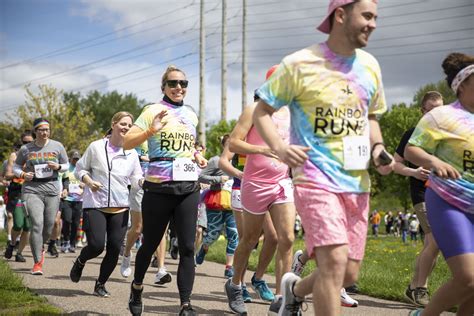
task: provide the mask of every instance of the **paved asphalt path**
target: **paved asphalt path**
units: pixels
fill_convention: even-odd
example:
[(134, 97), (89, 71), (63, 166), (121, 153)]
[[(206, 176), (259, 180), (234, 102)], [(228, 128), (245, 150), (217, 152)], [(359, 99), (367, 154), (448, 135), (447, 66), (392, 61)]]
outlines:
[[(92, 295), (95, 280), (99, 272), (100, 259), (95, 259), (88, 262), (84, 270), (80, 283), (72, 283), (69, 278), (69, 272), (73, 261), (77, 254), (60, 254), (59, 258), (51, 258), (46, 255), (43, 276), (34, 276), (29, 273), (32, 267), (32, 257), (28, 247), (24, 252), (27, 263), (17, 263), (11, 260), (9, 262), (11, 268), (22, 277), (26, 286), (63, 310), (69, 315), (129, 315), (128, 306), (129, 287), (132, 277), (125, 279), (120, 274), (120, 264), (115, 270), (106, 285), (107, 289), (112, 295), (108, 298), (100, 298)], [(195, 309), (200, 315), (215, 315), (230, 314), (224, 290), (224, 265), (208, 262), (203, 264), (197, 267), (192, 302)], [(145, 286), (143, 297), (145, 306), (144, 315), (158, 314), (165, 315), (177, 314), (179, 310), (179, 298), (176, 283), (177, 261), (167, 257), (166, 265), (173, 277), (172, 282), (164, 286), (157, 286), (153, 285), (156, 268), (149, 268), (144, 282)], [(392, 316), (407, 315), (412, 307), (408, 304), (404, 303), (377, 299), (362, 295), (353, 295), (359, 302), (359, 308), (342, 308), (342, 315), (375, 315)], [(247, 304), (249, 315), (266, 315), (269, 307), (269, 303), (261, 301), (251, 289), (251, 294), (254, 298), (253, 303)], [(307, 309), (304, 315), (313, 315), (313, 308), (310, 297), (307, 301)], [(275, 281), (273, 276), (264, 276), (271, 288), (275, 288)], [(247, 279), (251, 278), (252, 273), (248, 272)], [(442, 315), (451, 315), (449, 312)]]

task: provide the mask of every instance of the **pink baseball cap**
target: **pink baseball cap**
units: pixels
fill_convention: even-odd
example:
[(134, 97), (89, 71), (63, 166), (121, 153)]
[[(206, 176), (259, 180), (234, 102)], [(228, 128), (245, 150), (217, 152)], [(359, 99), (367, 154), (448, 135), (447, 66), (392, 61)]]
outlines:
[(356, 0), (330, 0), (330, 1), (327, 14), (322, 22), (317, 28), (320, 31), (324, 33), (329, 34), (331, 29), (330, 21), (330, 17), (333, 12), (338, 8), (351, 3), (356, 2)]

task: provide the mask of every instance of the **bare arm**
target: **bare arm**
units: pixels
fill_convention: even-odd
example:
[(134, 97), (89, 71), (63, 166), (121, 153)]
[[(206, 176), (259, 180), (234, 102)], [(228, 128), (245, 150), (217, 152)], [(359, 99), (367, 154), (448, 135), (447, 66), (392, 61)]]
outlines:
[(435, 156), (428, 153), (421, 148), (410, 144), (408, 144), (405, 149), (404, 154), (407, 160), (417, 165), (422, 166), (427, 169), (434, 171), (437, 176), (448, 179), (459, 179), (461, 176), (459, 172), (455, 168), (449, 164), (441, 160)]
[(290, 145), (285, 143), (278, 134), (276, 127), (271, 118), (271, 114), (276, 110), (261, 100), (260, 99), (254, 111), (253, 118), (255, 126), (263, 139), (276, 154), (280, 160), (292, 167), (296, 167), (302, 165), (308, 158), (306, 153), (310, 148), (297, 145)]
[(229, 145), (229, 150), (235, 153), (244, 154), (261, 154), (272, 157), (276, 158), (276, 156), (271, 153), (271, 149), (268, 147), (249, 144), (245, 140), (253, 124), (252, 119), (255, 107), (255, 104), (252, 105), (245, 108), (232, 132), (230, 136)]
[(426, 181), (428, 178), (430, 171), (422, 167), (418, 167), (417, 169), (411, 168), (407, 166), (404, 164), (405, 160), (397, 153), (394, 154), (395, 163), (394, 168), (394, 172), (400, 175), (406, 176), (413, 177), (419, 180)]
[(228, 142), (227, 142), (219, 159), (218, 166), (219, 168), (227, 174), (233, 177), (237, 178), (242, 179), (243, 173), (243, 172), (239, 170), (232, 165), (230, 161), (231, 161), (235, 154), (229, 150)]
[(8, 160), (4, 177), (7, 180), (12, 180), (15, 176), (13, 170), (14, 163), (16, 159), (16, 153), (11, 153)]
[(377, 167), (376, 169), (379, 173), (383, 175), (387, 175), (391, 173), (394, 167), (395, 162), (393, 158), (391, 163), (387, 165), (382, 165), (380, 159), (380, 155), (383, 150), (385, 150), (385, 145), (377, 145), (374, 147), (375, 144), (379, 143), (383, 143), (383, 140), (379, 124), (377, 120), (375, 115), (369, 115), (369, 122), (370, 138), (372, 157), (374, 163)]

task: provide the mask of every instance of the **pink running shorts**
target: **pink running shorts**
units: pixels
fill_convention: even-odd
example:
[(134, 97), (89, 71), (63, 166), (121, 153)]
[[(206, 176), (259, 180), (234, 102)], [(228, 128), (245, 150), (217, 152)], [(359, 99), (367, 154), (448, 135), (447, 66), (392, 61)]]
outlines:
[(364, 255), (367, 233), (369, 205), (369, 193), (335, 193), (309, 186), (296, 185), (294, 190), (295, 206), (300, 216), (305, 233), (305, 243), (309, 256), (313, 256), (315, 247), (343, 244), (347, 244), (349, 248), (349, 258), (355, 260), (362, 260)]
[(293, 185), (290, 178), (286, 178), (276, 183), (270, 183), (252, 180), (243, 180), (241, 187), (241, 201), (243, 209), (248, 212), (255, 215), (264, 215), (273, 204), (292, 203), (294, 202), (293, 191)]

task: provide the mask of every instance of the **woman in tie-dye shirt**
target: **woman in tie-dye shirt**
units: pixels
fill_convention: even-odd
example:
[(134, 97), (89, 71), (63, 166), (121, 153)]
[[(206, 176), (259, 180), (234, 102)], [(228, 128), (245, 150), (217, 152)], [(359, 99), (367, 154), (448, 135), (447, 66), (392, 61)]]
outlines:
[[(422, 316), (437, 315), (455, 305), (459, 305), (458, 315), (472, 315), (474, 311), (474, 286), (472, 281), (474, 277), (474, 211), (474, 57), (458, 53), (452, 53), (443, 61), (443, 67), (446, 74), (448, 83), (459, 98), (452, 104), (434, 109), (421, 119), (409, 141), (409, 145), (405, 150), (405, 155), (408, 160), (427, 169), (432, 170), (429, 180), (429, 184), (425, 197), (428, 214), (428, 219), (431, 226), (433, 235), (451, 271), (453, 277), (440, 288), (423, 311)], [(421, 311), (414, 311), (409, 315), (421, 315)]]
[(193, 286), (195, 273), (194, 256), (194, 244), (199, 196), (199, 189), (197, 167), (205, 168), (207, 161), (194, 148), (198, 118), (192, 107), (183, 103), (187, 90), (188, 82), (183, 71), (170, 65), (163, 75), (161, 88), (164, 95), (163, 100), (144, 109), (125, 139), (124, 148), (133, 148), (145, 141), (148, 141), (148, 153), (150, 161), (145, 177), (142, 205), (143, 231), (144, 241), (137, 254), (134, 276), (129, 304), (130, 311), (135, 315), (140, 315), (143, 308), (141, 297), (143, 289), (142, 283), (154, 252), (161, 240), (170, 219), (173, 217), (178, 237), (180, 257), (177, 280), (181, 303), (181, 312), (194, 316), (194, 311), (190, 303), (190, 298)]

